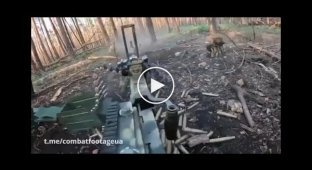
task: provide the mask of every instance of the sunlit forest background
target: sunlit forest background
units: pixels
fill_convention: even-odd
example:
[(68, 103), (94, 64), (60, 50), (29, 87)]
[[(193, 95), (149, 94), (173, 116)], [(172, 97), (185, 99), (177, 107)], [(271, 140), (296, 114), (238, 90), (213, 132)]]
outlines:
[(131, 18), (103, 17), (91, 18), (67, 17), (59, 18), (51, 17), (47, 18), (33, 17), (31, 20), (31, 51), (32, 71), (34, 73), (40, 70), (44, 71), (57, 64), (61, 59), (65, 59), (67, 57), (74, 57), (76, 58), (88, 51), (100, 47), (108, 49), (116, 40), (121, 35), (120, 26), (127, 24), (135, 24), (138, 36), (148, 40), (149, 38), (152, 43), (166, 36), (168, 37), (176, 34), (194, 30), (201, 32), (208, 31), (209, 23), (218, 29), (228, 29), (232, 28), (237, 29), (238, 26), (247, 26), (252, 24), (261, 25), (264, 27), (273, 26), (280, 22), (280, 18), (210, 18), (201, 17), (197, 18), (192, 17), (176, 18), (172, 17), (162, 18)]

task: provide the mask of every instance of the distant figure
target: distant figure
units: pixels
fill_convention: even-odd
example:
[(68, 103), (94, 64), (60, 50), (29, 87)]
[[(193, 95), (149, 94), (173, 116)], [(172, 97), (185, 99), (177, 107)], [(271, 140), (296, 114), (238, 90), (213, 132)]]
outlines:
[(209, 52), (210, 52), (211, 56), (211, 57), (218, 56), (222, 56), (223, 54), (223, 52), (222, 47), (224, 43), (222, 38), (221, 36), (217, 34), (212, 34), (214, 35), (209, 35), (208, 38), (208, 43), (206, 47)]

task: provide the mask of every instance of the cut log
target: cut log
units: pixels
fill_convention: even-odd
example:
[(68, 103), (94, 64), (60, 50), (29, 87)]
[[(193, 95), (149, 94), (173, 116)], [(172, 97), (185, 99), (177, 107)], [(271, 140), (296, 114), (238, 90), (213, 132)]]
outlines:
[(244, 95), (246, 92), (240, 87), (236, 85), (232, 85), (231, 88), (235, 90), (239, 99), (241, 103), (243, 108), (244, 114), (250, 127), (253, 127), (255, 124), (252, 118), (248, 108), (245, 100)]

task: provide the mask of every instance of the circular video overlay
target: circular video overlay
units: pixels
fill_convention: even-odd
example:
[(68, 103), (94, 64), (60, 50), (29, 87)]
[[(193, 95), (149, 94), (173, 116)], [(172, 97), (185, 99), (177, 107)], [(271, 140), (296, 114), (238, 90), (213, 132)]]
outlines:
[[(140, 97), (145, 101), (151, 104), (157, 105), (155, 104), (161, 104), (169, 100), (172, 95), (174, 91), (175, 85), (174, 80), (172, 76), (166, 69), (159, 67), (150, 67), (142, 72), (138, 79), (137, 83), (137, 87)], [(172, 81), (172, 89), (170, 94), (165, 100), (158, 102), (156, 102), (150, 101), (145, 98), (144, 97), (140, 91), (140, 87), (139, 89), (140, 83), (141, 77), (148, 71), (153, 69), (159, 69), (167, 73), (170, 77)], [(151, 93), (165, 86), (165, 85), (160, 82), (156, 81), (158, 80), (151, 79), (151, 88), (152, 92)]]

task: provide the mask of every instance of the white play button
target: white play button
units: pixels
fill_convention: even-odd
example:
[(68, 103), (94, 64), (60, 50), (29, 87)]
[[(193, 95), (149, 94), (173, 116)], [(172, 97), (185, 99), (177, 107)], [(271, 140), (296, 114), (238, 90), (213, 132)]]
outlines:
[(152, 93), (156, 91), (165, 86), (165, 85), (151, 78), (151, 93)]
[[(159, 67), (150, 67), (142, 72), (137, 81), (137, 88), (139, 95), (142, 99), (148, 103), (156, 105), (156, 104), (160, 104), (166, 102), (172, 95), (174, 91), (175, 85), (174, 80), (172, 76), (166, 69)], [(165, 77), (170, 77), (171, 81), (167, 79), (166, 78), (164, 82), (163, 81), (162, 79), (162, 83), (152, 78), (150, 78), (150, 88), (148, 88), (148, 86), (146, 82), (144, 74), (148, 71), (153, 69), (157, 69), (159, 74), (160, 74), (159, 71)], [(151, 100), (147, 97), (150, 95), (154, 96), (152, 94), (152, 93), (160, 89), (163, 88), (163, 89), (164, 90), (157, 95), (161, 96), (156, 98), (163, 100), (161, 101), (149, 101)], [(156, 92), (158, 93), (160, 91)], [(168, 76), (165, 75), (167, 74)], [(168, 92), (171, 91), (170, 93)]]

